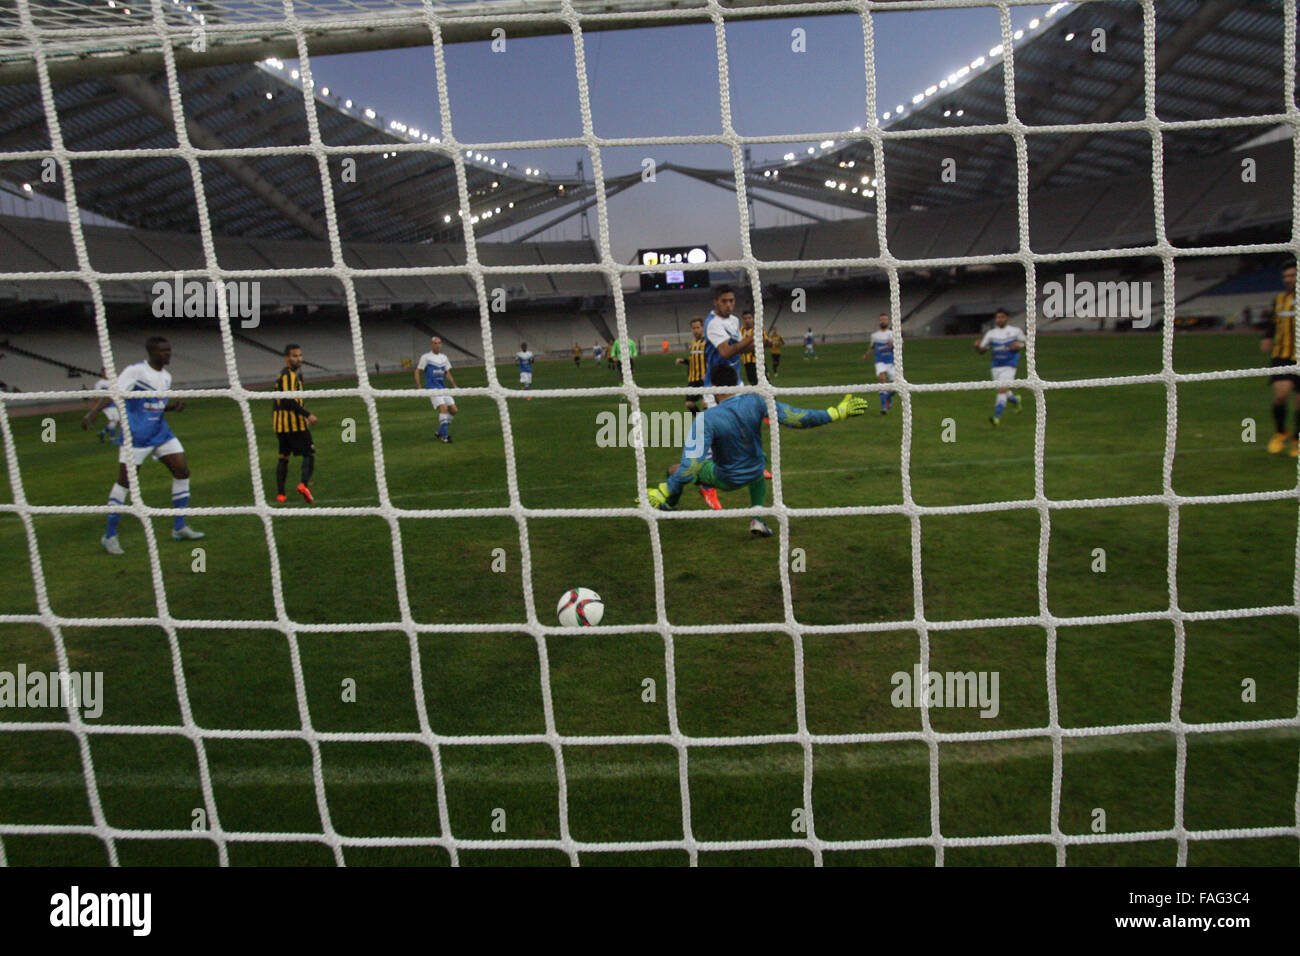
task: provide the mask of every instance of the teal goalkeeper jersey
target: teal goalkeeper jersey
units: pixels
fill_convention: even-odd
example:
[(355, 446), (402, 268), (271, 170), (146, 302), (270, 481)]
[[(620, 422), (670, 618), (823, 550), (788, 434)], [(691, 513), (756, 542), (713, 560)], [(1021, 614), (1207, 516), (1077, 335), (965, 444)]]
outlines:
[[(740, 487), (762, 478), (766, 465), (762, 441), (762, 422), (768, 411), (764, 398), (751, 393), (728, 398), (695, 418), (685, 444), (679, 470), (667, 480), (671, 494), (678, 495), (697, 473), (711, 450), (716, 476), (730, 488)], [(832, 419), (827, 411), (802, 409), (777, 401), (776, 405), (779, 424), (795, 428), (810, 428), (830, 423)]]

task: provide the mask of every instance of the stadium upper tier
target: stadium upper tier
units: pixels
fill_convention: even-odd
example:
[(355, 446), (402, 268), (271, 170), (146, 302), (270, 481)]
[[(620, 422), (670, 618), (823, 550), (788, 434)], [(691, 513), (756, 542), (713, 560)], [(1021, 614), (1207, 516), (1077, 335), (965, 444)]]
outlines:
[[(447, 272), (420, 275), (357, 277), (354, 282), (358, 303), (363, 309), (395, 305), (466, 305), (478, 302), (473, 281), (463, 269), (466, 262), (465, 247), (457, 243), (392, 244), (350, 243), (344, 246), (344, 261), (350, 268), (378, 270), (436, 268)], [(100, 272), (149, 272), (158, 275), (206, 268), (199, 236), (86, 225), (84, 229), (90, 266)], [(0, 272), (44, 272), (77, 271), (77, 259), (68, 222), (0, 217)], [(218, 238), (214, 240), (217, 264), (223, 269), (256, 271), (328, 268), (333, 263), (327, 243)], [(547, 270), (528, 273), (487, 272), (487, 288), (503, 287), (514, 300), (538, 301), (606, 296), (604, 276), (596, 272)], [(598, 261), (591, 241), (477, 245), (479, 260), (485, 267), (573, 265)], [(303, 305), (340, 306), (346, 302), (343, 284), (333, 276), (292, 276), (260, 278), (259, 301), (262, 308)], [(90, 288), (78, 279), (0, 281), (0, 299), (34, 302), (91, 302)], [(145, 306), (155, 300), (152, 291), (157, 277), (100, 282), (105, 301)]]
[[(1166, 168), (1164, 176), (1166, 235), (1180, 244), (1290, 223), (1294, 148), (1285, 140)], [(1046, 254), (1141, 246), (1155, 242), (1152, 181), (1148, 170), (1103, 184), (1034, 190), (1029, 194), (1029, 238), (1032, 251)], [(433, 274), (359, 277), (354, 281), (358, 300), (363, 309), (395, 305), (473, 305), (478, 299), (471, 277), (464, 270), (466, 251), (460, 242), (391, 244), (352, 242), (344, 244), (344, 261), (350, 268), (371, 270), (437, 268), (448, 271)], [(1011, 198), (898, 214), (887, 219), (890, 253), (901, 259), (928, 260), (1006, 253), (1019, 249), (1016, 202)], [(478, 258), (485, 267), (529, 266), (539, 271), (487, 273), (487, 288), (505, 287), (514, 300), (603, 299), (610, 290), (599, 271), (564, 271), (557, 267), (599, 263), (596, 245), (589, 241), (477, 244)], [(207, 267), (198, 235), (89, 226), (84, 228), (90, 265), (99, 272), (152, 273), (152, 277), (101, 282), (107, 302), (149, 304), (155, 277)], [(751, 247), (762, 262), (869, 258), (879, 255), (875, 217), (860, 217), (831, 223), (753, 230)], [(69, 223), (0, 216), (0, 274), (78, 272)], [(324, 242), (218, 238), (214, 242), (218, 267), (233, 270), (292, 270), (330, 268), (333, 258)], [(345, 304), (343, 284), (333, 276), (305, 276), (261, 278), (260, 300), (263, 307)], [(0, 280), (0, 299), (39, 302), (91, 300), (90, 288), (78, 279)], [(880, 274), (880, 266), (788, 266), (762, 268), (764, 285), (842, 275)], [(1242, 160), (1254, 160), (1255, 181), (1242, 182)]]
[[(1289, 140), (1226, 153), (1164, 169), (1165, 234), (1173, 242), (1186, 245), (1210, 236), (1220, 236), (1291, 223), (1292, 211), (1293, 148)], [(1144, 246), (1155, 242), (1154, 191), (1150, 169), (1099, 184), (1035, 190), (1029, 193), (1029, 244), (1033, 253), (1053, 254)], [(890, 254), (902, 259), (942, 259), (1010, 253), (1019, 250), (1017, 200), (1010, 198), (892, 214), (887, 218), (887, 238)], [(755, 256), (764, 261), (866, 258), (880, 255), (876, 219), (867, 216), (833, 222), (753, 230), (750, 236)], [(825, 266), (766, 268), (761, 273), (766, 284), (826, 276), (832, 270)], [(837, 274), (867, 274), (881, 271), (875, 266), (851, 266), (833, 270)], [(1243, 182), (1243, 159), (1254, 160), (1254, 181)]]

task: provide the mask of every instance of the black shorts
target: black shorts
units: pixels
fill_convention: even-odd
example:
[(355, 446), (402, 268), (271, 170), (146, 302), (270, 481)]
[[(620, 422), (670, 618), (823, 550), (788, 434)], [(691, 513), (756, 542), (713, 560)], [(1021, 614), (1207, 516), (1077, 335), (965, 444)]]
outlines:
[[(1292, 382), (1293, 385), (1300, 387), (1300, 374), (1292, 373), (1288, 374), (1280, 374), (1271, 376), (1269, 381), (1273, 382), (1286, 380)], [(1270, 361), (1270, 367), (1285, 366), (1295, 366), (1295, 360), (1279, 358), (1275, 358)]]
[(309, 429), (295, 432), (277, 433), (279, 444), (279, 456), (297, 455), (302, 456), (314, 454), (314, 446)]
[(748, 363), (744, 365), (749, 385), (758, 385), (758, 380), (756, 363)]
[(773, 368), (779, 367), (779, 363), (781, 358), (781, 353), (770, 353), (772, 358)]
[[(702, 394), (688, 394), (685, 398), (686, 403), (699, 403), (702, 399)], [(688, 381), (688, 387), (697, 388), (704, 388), (704, 380), (696, 380)]]

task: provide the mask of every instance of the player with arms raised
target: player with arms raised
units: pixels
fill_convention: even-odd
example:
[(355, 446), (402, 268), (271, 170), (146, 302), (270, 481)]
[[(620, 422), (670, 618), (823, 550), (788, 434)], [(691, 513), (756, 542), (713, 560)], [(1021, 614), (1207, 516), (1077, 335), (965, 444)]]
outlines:
[[(131, 435), (131, 445), (121, 447), (118, 480), (110, 490), (109, 506), (124, 506), (129, 492), (128, 463), (138, 469), (149, 457), (158, 458), (172, 473), (172, 508), (187, 509), (190, 498), (190, 475), (183, 447), (165, 420), (165, 413), (183, 411), (184, 402), (171, 402), (156, 395), (125, 398), (127, 422)], [(154, 336), (145, 341), (148, 360), (128, 366), (118, 378), (117, 387), (123, 393), (153, 393), (171, 389), (172, 377), (166, 366), (170, 363), (171, 345), (165, 338)], [(101, 546), (110, 554), (119, 555), (124, 553), (118, 540), (119, 511), (108, 515), (105, 535), (101, 539)], [(174, 516), (173, 540), (194, 540), (203, 538), (204, 534), (188, 527), (184, 513)], [(106, 396), (99, 399), (82, 421), (82, 428), (88, 430), (95, 417), (112, 399)]]
[[(277, 502), (286, 502), (285, 486), (287, 479), (290, 455), (301, 456), (300, 482), (295, 489), (308, 504), (315, 503), (309, 485), (314, 469), (314, 445), (309, 428), (318, 422), (317, 417), (306, 410), (300, 400), (291, 398), (275, 399), (273, 410), (273, 425), (279, 446), (276, 470)], [(303, 361), (302, 348), (296, 344), (285, 345), (284, 355), (286, 364), (277, 378), (275, 388), (279, 392), (297, 392), (303, 390), (303, 380), (300, 371)]]
[[(766, 401), (758, 394), (729, 395), (717, 393), (717, 405), (695, 418), (685, 443), (680, 464), (670, 467), (668, 481), (645, 491), (651, 506), (661, 510), (674, 510), (687, 484), (706, 483), (725, 491), (747, 488), (751, 507), (764, 507), (766, 502), (765, 458), (762, 439), (762, 424), (767, 411)], [(795, 408), (782, 402), (776, 402), (779, 423), (791, 428), (812, 428), (864, 414), (868, 406), (866, 399), (846, 395), (840, 403), (824, 411)], [(714, 370), (713, 384), (721, 389), (739, 384), (733, 367), (724, 364)], [(773, 533), (762, 520), (756, 517), (750, 521), (750, 531), (755, 536), (770, 537)]]
[[(980, 355), (992, 349), (992, 379), (998, 382), (1010, 382), (1014, 380), (1021, 352), (1025, 348), (1026, 338), (1022, 329), (1008, 325), (1009, 313), (1000, 307), (995, 314), (995, 326), (987, 331), (975, 346)], [(999, 426), (1002, 414), (1009, 400), (1018, 413), (1022, 410), (1021, 400), (1009, 387), (997, 389), (994, 413), (989, 420), (992, 425)]]
[(456, 388), (451, 372), (452, 365), (449, 359), (442, 351), (442, 339), (438, 336), (432, 336), (429, 351), (420, 357), (415, 372), (417, 387), (431, 391), (431, 403), (439, 411), (439, 424), (436, 435), (443, 443), (451, 443), (450, 424), (458, 410), (453, 395), (447, 391), (448, 386)]
[[(864, 361), (870, 356), (874, 358), (875, 370), (880, 384), (893, 383), (895, 375), (893, 332), (890, 327), (890, 317), (886, 312), (879, 315), (879, 328), (869, 336), (873, 350), (863, 356)], [(880, 390), (881, 415), (885, 415), (892, 406), (893, 390)]]
[[(1294, 367), (1296, 362), (1295, 293), (1296, 264), (1291, 262), (1283, 269), (1282, 276), (1284, 291), (1278, 294), (1274, 300), (1270, 330), (1261, 342), (1261, 348), (1270, 358), (1270, 367), (1292, 366), (1292, 371), (1273, 375), (1271, 381), (1273, 394), (1272, 411), (1275, 424), (1275, 433), (1268, 444), (1268, 452), (1276, 454), (1282, 452), (1287, 445), (1286, 413), (1288, 397), (1293, 394), (1300, 379)], [(1296, 427), (1290, 433), (1290, 457), (1300, 457), (1300, 400), (1300, 393), (1296, 393)]]
[[(534, 353), (529, 351), (526, 343), (522, 342), (520, 351), (516, 353), (515, 357), (519, 365), (520, 375), (520, 382), (524, 390), (531, 390), (533, 371)], [(580, 360), (580, 351), (575, 344), (575, 366)], [(531, 401), (531, 396), (525, 400)]]

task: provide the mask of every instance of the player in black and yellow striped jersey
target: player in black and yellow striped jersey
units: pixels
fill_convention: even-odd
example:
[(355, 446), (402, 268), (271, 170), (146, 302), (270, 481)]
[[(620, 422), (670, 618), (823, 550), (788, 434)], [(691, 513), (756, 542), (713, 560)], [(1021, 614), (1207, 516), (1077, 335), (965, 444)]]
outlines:
[[(285, 487), (290, 455), (298, 455), (302, 457), (301, 480), (296, 489), (310, 505), (314, 501), (309, 485), (314, 469), (314, 457), (315, 449), (309, 428), (319, 420), (307, 410), (299, 399), (279, 398), (273, 402), (273, 425), (279, 444), (279, 456), (276, 473), (277, 502), (286, 501)], [(298, 392), (303, 390), (303, 381), (300, 371), (303, 361), (301, 346), (289, 343), (283, 350), (286, 364), (277, 378), (275, 390), (281, 392)]]
[(1271, 376), (1273, 399), (1272, 409), (1276, 430), (1268, 445), (1268, 451), (1275, 454), (1280, 453), (1287, 447), (1290, 438), (1289, 451), (1290, 457), (1300, 457), (1300, 395), (1297, 395), (1296, 427), (1289, 433), (1286, 428), (1287, 398), (1294, 393), (1300, 377), (1294, 368), (1297, 358), (1295, 295), (1296, 265), (1292, 261), (1282, 271), (1283, 291), (1276, 296), (1273, 304), (1271, 325), (1260, 346), (1270, 358), (1270, 367), (1291, 366), (1293, 370)]
[(776, 331), (770, 333), (764, 332), (764, 343), (766, 352), (771, 358), (772, 366), (770, 376), (775, 377), (778, 373), (782, 349), (784, 342), (783, 337)]
[[(757, 385), (758, 381), (755, 351), (751, 350), (741, 354), (741, 361), (749, 385)], [(741, 327), (742, 336), (747, 332), (752, 336), (755, 326), (755, 318), (752, 310), (747, 310), (742, 313)]]
[[(675, 364), (688, 366), (688, 387), (703, 389), (706, 373), (706, 358), (705, 354), (706, 342), (703, 332), (703, 320), (695, 317), (690, 323), (693, 335), (690, 345), (688, 357), (675, 359)], [(703, 410), (700, 406), (702, 394), (687, 394), (685, 402), (686, 409), (693, 414), (698, 414)]]

